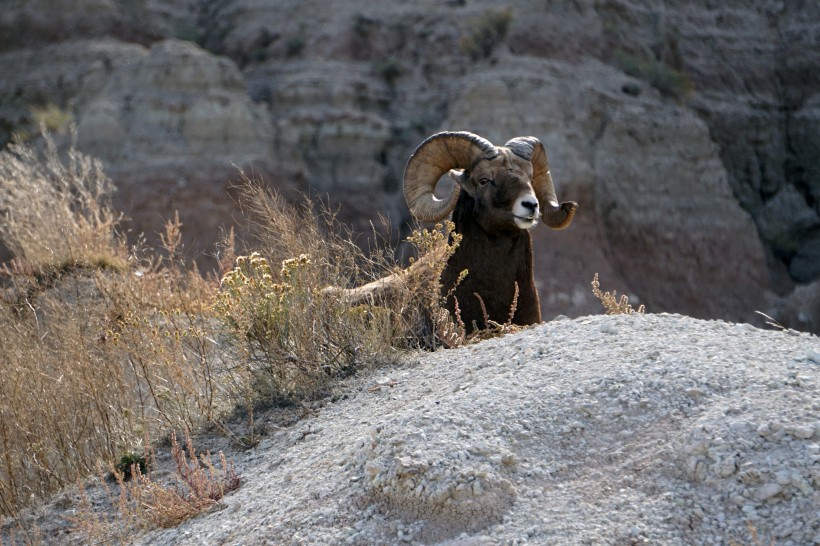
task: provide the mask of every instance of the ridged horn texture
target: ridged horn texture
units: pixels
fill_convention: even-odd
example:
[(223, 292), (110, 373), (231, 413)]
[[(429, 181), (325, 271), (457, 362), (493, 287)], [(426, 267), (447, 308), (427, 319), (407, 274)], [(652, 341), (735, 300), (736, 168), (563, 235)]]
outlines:
[(577, 204), (573, 202), (559, 204), (551, 177), (547, 155), (542, 143), (535, 137), (527, 136), (514, 138), (505, 144), (514, 154), (531, 162), (533, 170), (533, 187), (541, 209), (544, 223), (552, 229), (564, 229), (570, 224), (574, 216)]
[(469, 132), (458, 132), (442, 132), (432, 135), (420, 144), (408, 161), (404, 176), (404, 194), (411, 213), (421, 222), (436, 222), (450, 214), (455, 207), (460, 191), (457, 186), (447, 199), (438, 199), (433, 192), (440, 177), (451, 169), (470, 169), (481, 157), (492, 158), (499, 153), (497, 148), (484, 138)]

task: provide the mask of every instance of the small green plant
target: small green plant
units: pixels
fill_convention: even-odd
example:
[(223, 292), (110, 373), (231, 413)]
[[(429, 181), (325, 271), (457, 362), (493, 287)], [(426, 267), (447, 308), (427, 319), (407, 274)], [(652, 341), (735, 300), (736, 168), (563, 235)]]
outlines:
[(387, 60), (377, 63), (375, 68), (377, 72), (388, 85), (394, 85), (396, 81), (403, 73), (403, 68), (400, 62), (394, 58), (389, 58)]
[(629, 75), (647, 82), (665, 95), (681, 100), (686, 98), (693, 90), (692, 82), (686, 74), (674, 68), (659, 60), (643, 58), (635, 55), (628, 54), (620, 50), (615, 53), (617, 64)]
[(33, 105), (28, 108), (28, 120), (21, 125), (13, 128), (11, 132), (11, 142), (22, 143), (31, 141), (43, 132), (56, 133), (66, 133), (72, 125), (74, 120), (73, 115), (70, 110), (65, 110), (50, 102), (43, 105)]
[(44, 127), (46, 131), (60, 133), (65, 132), (73, 121), (73, 115), (70, 110), (65, 110), (52, 103), (41, 106), (33, 106), (29, 108), (32, 120), (32, 124), (36, 127)]
[(128, 452), (123, 455), (118, 463), (114, 467), (114, 476), (119, 473), (124, 481), (129, 481), (133, 476), (132, 468), (135, 467), (139, 469), (140, 473), (146, 474), (148, 470), (148, 460), (144, 454), (139, 454), (132, 452)]
[(305, 45), (305, 39), (300, 36), (293, 36), (286, 41), (285, 48), (285, 53), (288, 58), (292, 58), (297, 56), (301, 54), (304, 49)]
[(175, 30), (175, 34), (178, 39), (191, 42), (202, 46), (203, 33), (194, 23), (186, 21), (177, 25)]
[(511, 9), (507, 8), (502, 10), (487, 10), (481, 16), (470, 21), (468, 33), (462, 37), (460, 45), (463, 52), (469, 55), (473, 60), (477, 60), (489, 57), (493, 51), (505, 38), (514, 15)]
[(592, 292), (601, 302), (607, 314), (613, 315), (616, 314), (643, 314), (645, 310), (645, 305), (640, 305), (637, 310), (632, 308), (626, 295), (621, 295), (620, 300), (617, 296), (616, 291), (606, 292), (601, 291), (597, 273), (595, 273), (592, 282)]
[(374, 20), (360, 13), (356, 13), (353, 18), (353, 30), (354, 34), (357, 39), (365, 39), (369, 38), (370, 31), (374, 28), (375, 24)]

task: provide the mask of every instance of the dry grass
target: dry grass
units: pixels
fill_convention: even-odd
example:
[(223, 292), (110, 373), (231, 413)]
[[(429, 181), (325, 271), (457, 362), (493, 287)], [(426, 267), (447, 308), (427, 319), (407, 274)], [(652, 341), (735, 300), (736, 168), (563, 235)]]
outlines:
[[(409, 239), (419, 250), (419, 260), (406, 271), (396, 267), (388, 244), (365, 253), (327, 207), (307, 200), (295, 207), (259, 184), (246, 180), (238, 193), (256, 236), (237, 258), (231, 233), (221, 250), (222, 278), (203, 276), (182, 258), (179, 219), (170, 220), (161, 230), (162, 248), (154, 252), (139, 245), (129, 246), (120, 231), (121, 217), (109, 204), (114, 187), (96, 161), (72, 150), (61, 154), (47, 137), (43, 152), (18, 144), (0, 154), (0, 241), (12, 251), (15, 259), (1, 268), (0, 324), (0, 516), (10, 516), (63, 488), (73, 486), (129, 455), (151, 451), (147, 438), (162, 438), (176, 430), (194, 431), (207, 422), (237, 441), (223, 420), (238, 407), (247, 409), (253, 443), (253, 411), (261, 405), (299, 402), (329, 393), (338, 378), (391, 360), (406, 348), (457, 346), (479, 338), (466, 336), (464, 325), (447, 314), (440, 292), (440, 273), (460, 239), (445, 225), (418, 231)], [(237, 473), (223, 460), (219, 473), (210, 463), (173, 445), (181, 486), (169, 488), (134, 468), (134, 481), (121, 481), (114, 505), (119, 517), (95, 516), (91, 503), (76, 524), (90, 537), (107, 537), (123, 543), (147, 526), (168, 526), (209, 507), (228, 490), (239, 485)], [(351, 303), (345, 292), (327, 287), (353, 288), (388, 274), (398, 279), (391, 300)], [(37, 530), (19, 528), (13, 535), (37, 542)], [(509, 325), (498, 325), (494, 335), (507, 331)]]
[(241, 194), (258, 236), (253, 243), (266, 254), (235, 258), (231, 240), (222, 253), (228, 271), (221, 282), (203, 277), (181, 258), (179, 220), (168, 221), (161, 236), (165, 247), (158, 253), (128, 246), (117, 230), (121, 217), (109, 206), (113, 186), (95, 161), (71, 150), (64, 161), (49, 140), (43, 154), (19, 144), (0, 155), (0, 209), (4, 215), (0, 238), (16, 256), (2, 271), (5, 288), (0, 305), (4, 334), (0, 339), (0, 481), (0, 514), (8, 515), (92, 474), (100, 464), (111, 465), (127, 453), (145, 450), (144, 437), (160, 438), (170, 430), (194, 430), (207, 421), (231, 435), (221, 419), (236, 408), (302, 400), (326, 394), (336, 378), (391, 359), (400, 348), (422, 345), (418, 299), (430, 297), (414, 291), (420, 285), (410, 282), (394, 306), (358, 305), (323, 291), (326, 286), (352, 287), (375, 278), (394, 267), (383, 254), (366, 255), (326, 208), (289, 205), (275, 194), (249, 181)]
[(116, 232), (121, 217), (111, 208), (110, 201), (115, 187), (103, 172), (100, 163), (73, 150), (69, 150), (66, 162), (60, 158), (54, 142), (46, 137), (44, 153), (39, 153), (32, 145), (12, 144), (0, 154), (0, 215), (0, 238), (19, 261), (41, 272), (52, 272), (75, 266), (124, 268), (126, 253)]
[[(326, 206), (306, 199), (296, 207), (287, 203), (277, 194), (246, 178), (240, 189), (240, 201), (253, 221), (254, 248), (263, 249), (236, 258), (232, 269), (223, 276), (214, 309), (230, 336), (237, 360), (243, 363), (243, 383), (237, 385), (238, 393), (248, 399), (249, 407), (261, 400), (287, 402), (312, 398), (326, 393), (334, 378), (393, 359), (399, 348), (424, 346), (424, 318), (418, 300), (428, 298), (428, 290), (420, 287), (426, 280), (404, 274), (390, 301), (352, 303), (343, 290), (328, 290), (328, 286), (351, 289), (397, 269), (386, 253), (367, 253), (355, 244), (350, 233)], [(438, 295), (438, 285), (427, 287)]]
[(616, 291), (606, 292), (601, 291), (597, 273), (595, 273), (592, 283), (592, 292), (601, 302), (605, 310), (606, 314), (614, 315), (615, 314), (630, 314), (634, 313), (643, 314), (645, 310), (645, 305), (640, 305), (637, 310), (632, 307), (627, 296), (622, 294), (618, 299)]
[(177, 256), (179, 222), (166, 225), (164, 257), (146, 256), (128, 246), (115, 230), (120, 216), (108, 204), (113, 187), (96, 162), (71, 150), (64, 165), (50, 141), (42, 158), (32, 149), (20, 145), (0, 154), (0, 207), (4, 216), (0, 232), (1, 241), (15, 253), (14, 261), (2, 270), (4, 289), (0, 312), (4, 331), (0, 339), (0, 388), (0, 515), (10, 515), (93, 472), (99, 463), (119, 460), (123, 453), (138, 449), (146, 432), (157, 438), (171, 428), (192, 428), (209, 419), (217, 419), (230, 406), (219, 391), (219, 370), (224, 368), (218, 358), (209, 325), (210, 302), (216, 286), (185, 265)]
[(219, 378), (224, 372), (207, 325), (210, 295), (214, 289), (194, 273), (163, 268), (111, 271), (79, 269), (61, 273), (46, 289), (3, 303), (0, 309), (6, 329), (0, 347), (3, 381), (0, 387), (0, 439), (4, 458), (0, 470), (0, 510), (8, 515), (29, 501), (41, 498), (91, 472), (100, 461), (118, 460), (123, 453), (138, 448), (146, 431), (155, 437), (172, 428), (194, 428), (208, 420), (216, 420), (231, 407), (226, 396), (220, 393)]

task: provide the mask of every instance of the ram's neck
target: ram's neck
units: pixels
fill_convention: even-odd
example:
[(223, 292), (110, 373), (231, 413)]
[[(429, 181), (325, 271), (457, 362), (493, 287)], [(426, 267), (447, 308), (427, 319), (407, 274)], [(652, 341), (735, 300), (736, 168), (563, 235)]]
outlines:
[[(455, 310), (452, 296), (456, 297), (465, 325), (470, 329), (474, 320), (479, 328), (484, 327), (484, 310), (490, 320), (503, 323), (508, 320), (515, 295), (515, 285), (518, 284), (518, 308), (513, 321), (517, 324), (531, 324), (540, 321), (540, 307), (533, 279), (533, 266), (532, 243), (529, 233), (521, 230), (508, 234), (489, 234), (475, 221), (473, 209), (456, 205), (453, 215), (454, 230), (463, 236), (459, 246), (451, 257), (442, 275), (442, 293), (449, 296), (448, 305), (451, 311)], [(469, 272), (456, 287), (460, 273), (465, 270)]]

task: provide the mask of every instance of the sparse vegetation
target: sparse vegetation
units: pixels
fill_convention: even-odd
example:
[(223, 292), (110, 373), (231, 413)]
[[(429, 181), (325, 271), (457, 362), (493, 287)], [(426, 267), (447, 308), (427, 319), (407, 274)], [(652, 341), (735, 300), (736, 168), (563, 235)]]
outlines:
[(374, 21), (368, 17), (360, 13), (356, 13), (353, 18), (353, 24), (352, 26), (354, 34), (358, 37), (363, 38), (367, 37), (371, 29), (374, 24)]
[(477, 60), (489, 57), (493, 51), (505, 38), (514, 14), (510, 8), (500, 10), (487, 10), (480, 16), (470, 21), (467, 34), (462, 37), (460, 45), (463, 52), (469, 55), (473, 60)]
[(634, 313), (643, 314), (645, 311), (645, 305), (640, 305), (637, 310), (632, 307), (627, 296), (622, 294), (618, 299), (616, 291), (606, 292), (601, 291), (597, 273), (595, 273), (592, 283), (592, 292), (601, 302), (607, 314), (613, 315), (616, 314), (630, 314)]
[(615, 55), (617, 63), (629, 75), (647, 82), (663, 94), (681, 100), (685, 99), (693, 90), (692, 82), (686, 74), (657, 59), (649, 59), (629, 54), (619, 50)]
[(0, 321), (5, 329), (0, 339), (0, 487), (0, 514), (8, 515), (93, 472), (98, 461), (117, 462), (123, 453), (139, 451), (145, 433), (157, 438), (172, 428), (191, 429), (208, 420), (215, 421), (231, 407), (220, 382), (227, 373), (218, 359), (209, 325), (210, 307), (216, 283), (201, 276), (179, 257), (179, 222), (168, 222), (162, 255), (129, 247), (117, 229), (121, 217), (109, 206), (112, 185), (94, 160), (70, 150), (64, 163), (53, 144), (48, 141), (44, 157), (30, 148), (19, 144), (0, 154), (0, 209), (3, 213), (0, 238), (16, 257), (0, 271), (4, 289), (0, 305)]
[[(176, 433), (171, 434), (171, 456), (174, 472), (170, 479), (159, 479), (146, 472), (145, 468), (140, 463), (132, 463), (127, 474), (117, 466), (113, 471), (115, 486), (111, 486), (104, 477), (98, 480), (105, 494), (96, 503), (92, 501), (84, 483), (78, 483), (80, 500), (77, 515), (72, 518), (76, 530), (82, 533), (84, 539), (91, 543), (125, 542), (143, 529), (172, 527), (213, 507), (226, 495), (240, 486), (241, 476), (221, 451), (216, 457), (217, 465), (210, 452), (197, 455), (191, 436), (186, 433), (184, 446), (178, 443)], [(107, 503), (111, 508), (102, 512), (94, 506)], [(148, 458), (154, 458), (153, 450), (148, 448)]]
[(285, 53), (288, 58), (292, 58), (297, 56), (301, 54), (304, 49), (305, 45), (305, 39), (301, 36), (293, 36), (287, 40), (285, 47)]
[[(411, 268), (421, 272), (412, 280), (414, 285), (413, 291), (421, 297), (417, 303), (429, 311), (429, 319), (432, 323), (433, 337), (433, 345), (437, 341), (447, 347), (452, 348), (463, 345), (467, 340), (465, 327), (458, 313), (453, 317), (445, 307), (447, 299), (453, 297), (454, 288), (442, 298), (441, 295), (440, 278), (448, 260), (459, 246), (462, 236), (454, 231), (454, 225), (451, 221), (436, 224), (432, 230), (417, 229), (407, 240), (414, 245), (422, 258), (417, 267), (413, 268), (411, 260)], [(469, 272), (461, 271), (459, 283)]]
[(12, 131), (12, 141), (17, 142), (26, 142), (37, 136), (40, 132), (45, 131), (52, 133), (63, 133), (67, 132), (74, 122), (73, 114), (70, 110), (64, 109), (53, 103), (50, 102), (42, 105), (33, 105), (28, 108), (29, 113), (28, 122), (17, 128)]
[(376, 63), (375, 68), (377, 72), (388, 85), (394, 85), (396, 81), (403, 73), (403, 68), (399, 60), (392, 58)]
[[(238, 193), (254, 234), (246, 248), (265, 249), (236, 255), (231, 237), (222, 250), (223, 277), (202, 275), (183, 260), (179, 218), (168, 221), (161, 232), (162, 247), (153, 251), (143, 244), (129, 245), (123, 235), (123, 218), (110, 206), (114, 187), (96, 161), (73, 150), (62, 152), (46, 137), (43, 153), (26, 144), (14, 144), (0, 155), (0, 240), (15, 256), (1, 271), (0, 319), (5, 327), (0, 346), (0, 513), (9, 516), (63, 488), (78, 484), (103, 466), (111, 470), (119, 482), (118, 512), (132, 514), (115, 522), (102, 516), (81, 515), (76, 524), (90, 536), (111, 536), (111, 525), (126, 535), (149, 526), (172, 525), (212, 505), (216, 498), (239, 485), (238, 474), (223, 460), (221, 474), (190, 452), (191, 462), (183, 464), (177, 444), (171, 449), (186, 487), (170, 489), (150, 478), (152, 447), (146, 438), (163, 438), (175, 431), (195, 431), (207, 422), (240, 443), (224, 420), (238, 407), (247, 410), (252, 439), (254, 411), (261, 405), (300, 402), (331, 392), (335, 379), (389, 361), (406, 348), (454, 346), (511, 330), (502, 324), (479, 335), (466, 336), (464, 324), (449, 315), (440, 292), (440, 273), (461, 239), (447, 223), (415, 232), (408, 240), (418, 248), (418, 262), (406, 271), (395, 266), (389, 246), (368, 254), (328, 208), (309, 200), (294, 206), (260, 184), (247, 180)], [(355, 305), (328, 287), (356, 287), (390, 272), (399, 273), (402, 281), (390, 302), (371, 302)], [(221, 483), (218, 494), (206, 487)]]
[(228, 493), (238, 488), (240, 484), (240, 476), (221, 451), (218, 456), (219, 466), (214, 465), (210, 451), (198, 457), (190, 436), (186, 434), (185, 447), (180, 446), (174, 433), (171, 438), (171, 456), (175, 464), (177, 477), (176, 483), (166, 484), (157, 482), (148, 475), (141, 472), (139, 466), (133, 466), (134, 482), (126, 485), (121, 475), (117, 477), (118, 482), (133, 506), (137, 516), (155, 526), (166, 528), (171, 527), (210, 508)]

